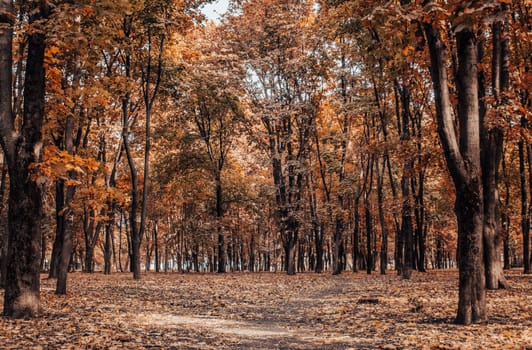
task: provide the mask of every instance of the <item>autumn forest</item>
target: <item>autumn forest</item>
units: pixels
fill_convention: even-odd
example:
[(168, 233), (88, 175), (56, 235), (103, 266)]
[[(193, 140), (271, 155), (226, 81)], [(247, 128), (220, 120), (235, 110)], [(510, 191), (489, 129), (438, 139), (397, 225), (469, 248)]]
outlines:
[[(58, 299), (82, 294), (85, 286), (112, 283), (146, 283), (176, 293), (161, 281), (179, 279), (181, 288), (216, 280), (220, 289), (232, 278), (242, 291), (269, 280), (272, 285), (296, 286), (316, 297), (328, 286), (350, 303), (337, 283), (408, 283), (407, 288), (428, 288), (433, 277), (455, 293), (442, 324), (480, 324), (492, 321), (490, 299), (507, 292), (522, 303), (532, 295), (530, 236), (532, 209), (532, 59), (532, 3), (527, 0), (440, 1), (286, 0), (235, 0), (216, 21), (204, 17), (202, 0), (82, 0), (76, 1), (0, 0), (0, 140), (2, 145), (0, 199), (0, 282), (5, 320), (42, 318)], [(419, 313), (431, 305), (430, 295), (409, 299), (408, 305)], [(369, 294), (357, 298), (362, 307), (375, 307), (387, 301)]]

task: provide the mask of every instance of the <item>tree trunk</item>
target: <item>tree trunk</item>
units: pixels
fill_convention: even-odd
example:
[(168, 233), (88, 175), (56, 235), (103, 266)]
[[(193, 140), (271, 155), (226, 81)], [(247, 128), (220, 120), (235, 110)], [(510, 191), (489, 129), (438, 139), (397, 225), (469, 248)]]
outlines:
[[(342, 216), (342, 213), (337, 213), (335, 221), (335, 225), (333, 249), (333, 270), (332, 274), (337, 275), (341, 273), (343, 269), (342, 259), (342, 255), (344, 250), (344, 242), (343, 238), (344, 224)], [(339, 198), (339, 205), (342, 205), (343, 200)]]
[(403, 175), (401, 183), (403, 201), (402, 208), (401, 241), (402, 252), (398, 252), (403, 255), (402, 264), (401, 275), (403, 279), (410, 279), (414, 263), (414, 246), (413, 233), (412, 210), (410, 195), (410, 182), (408, 177), (412, 170), (413, 165), (411, 160), (406, 160), (403, 169)]
[(221, 175), (217, 174), (216, 179), (216, 204), (217, 226), (217, 234), (218, 266), (217, 273), (225, 273), (227, 261), (226, 250), (222, 225), (223, 211), (222, 203), (223, 197)]
[[(138, 224), (137, 219), (139, 203), (138, 192), (138, 175), (135, 162), (129, 144), (129, 132), (131, 95), (128, 91), (122, 99), (122, 140), (127, 159), (131, 177), (131, 208), (129, 217), (130, 221), (130, 235), (131, 239), (130, 264), (130, 269), (133, 274), (133, 278), (138, 281), (141, 277), (141, 259), (140, 252), (142, 236), (141, 228)], [(132, 32), (132, 18), (124, 18), (123, 25), (124, 36), (128, 39)], [(127, 53), (125, 58), (124, 67), (124, 72), (127, 79), (131, 79), (131, 53)]]
[[(13, 0), (0, 0), (0, 77), (4, 77), (0, 81), (0, 141), (3, 152), (2, 181), (2, 201), (0, 204), (3, 210), (3, 202), (7, 167), (5, 166), (13, 161), (14, 153), (13, 146), (13, 142), (7, 132), (11, 132), (13, 128), (12, 95), (12, 80), (5, 77), (11, 77), (13, 69), (12, 64), (13, 28), (15, 15), (13, 7)], [(9, 229), (5, 226), (2, 232), (2, 245), (0, 255), (0, 287), (5, 287), (7, 268), (7, 264), (9, 233)]]
[[(95, 223), (95, 212), (92, 210), (85, 210), (84, 217), (84, 222), (83, 226), (85, 242), (85, 257), (84, 272), (90, 273), (94, 273), (94, 249), (98, 240), (99, 235), (102, 227), (102, 222)], [(105, 214), (104, 209), (102, 209), (101, 216)]]
[(319, 226), (317, 222), (313, 222), (313, 228), (315, 248), (316, 252), (315, 257), (314, 271), (317, 273), (322, 273), (324, 268), (323, 264), (324, 262), (323, 259), (324, 253), (323, 246), (324, 242), (323, 231), (323, 226)]
[[(317, 207), (318, 203), (316, 197), (316, 188), (312, 172), (307, 178), (306, 182), (308, 187), (309, 195), (309, 206), (310, 216), (312, 224), (312, 228), (315, 251), (315, 260), (313, 264), (313, 268), (314, 272), (319, 273), (323, 272), (324, 267), (323, 262), (323, 248), (324, 240), (323, 229), (324, 231), (323, 225), (320, 225), (317, 211)], [(318, 153), (318, 157), (320, 156)]]
[[(66, 194), (64, 200), (64, 207), (61, 214), (62, 227), (62, 235), (61, 233), (62, 242), (59, 244), (60, 248), (57, 272), (56, 294), (64, 295), (67, 291), (67, 275), (71, 261), (72, 251), (72, 224), (73, 218), (71, 217), (72, 213), (70, 206), (74, 198), (75, 190), (75, 186), (69, 185), (66, 188)], [(72, 117), (68, 115), (66, 122), (65, 128), (64, 143), (66, 151), (72, 155), (74, 146), (73, 142), (74, 122)], [(69, 177), (73, 179), (76, 177), (76, 173), (70, 172)]]
[(483, 233), (483, 201), (480, 156), (480, 123), (478, 94), (477, 49), (475, 36), (471, 25), (463, 24), (455, 31), (458, 62), (457, 86), (458, 94), (458, 112), (460, 139), (456, 133), (448, 84), (446, 48), (443, 42), (438, 29), (428, 22), (423, 24), (428, 41), (431, 63), (431, 75), (433, 82), (439, 133), (447, 164), (455, 185), (456, 193), (456, 202), (455, 207), (458, 224), (459, 298), (456, 322), (463, 325), (486, 320), (485, 277), (484, 273), (482, 237)]
[(475, 36), (472, 27), (466, 26), (456, 33), (459, 68), (457, 80), (458, 96), (458, 113), (460, 121), (461, 141), (460, 147), (465, 159), (465, 165), (468, 175), (464, 177), (455, 176), (455, 184), (457, 191), (456, 207), (458, 223), (459, 278), (459, 304), (456, 322), (462, 324), (469, 324), (473, 322), (484, 321), (486, 317), (485, 280), (483, 258), (483, 229), (484, 225), (483, 210), (483, 196), (480, 157), (480, 134), (477, 61), (477, 48)]
[[(412, 271), (414, 267), (414, 235), (412, 217), (412, 208), (410, 186), (412, 173), (414, 165), (412, 157), (406, 156), (403, 165), (403, 171), (401, 181), (402, 205), (402, 216), (400, 237), (402, 250), (398, 253), (403, 255), (402, 262), (401, 275), (403, 279), (410, 279)], [(408, 88), (404, 86), (400, 86), (396, 80), (397, 90), (399, 90), (402, 109), (402, 120), (401, 124), (402, 128), (400, 137), (405, 147), (409, 146), (411, 138), (410, 121), (411, 117), (410, 110), (410, 93)]]
[(359, 202), (359, 198), (358, 196), (355, 198), (353, 212), (354, 210), (354, 217), (353, 236), (352, 259), (352, 268), (353, 272), (358, 272), (359, 249), (360, 223)]
[(386, 223), (384, 210), (383, 206), (384, 202), (383, 188), (384, 176), (384, 172), (386, 165), (384, 159), (383, 164), (382, 173), (379, 168), (377, 159), (376, 164), (377, 168), (376, 170), (377, 192), (378, 209), (379, 213), (379, 219), (381, 227), (381, 238), (380, 261), (380, 274), (385, 275), (388, 262), (388, 231)]
[(373, 237), (373, 230), (372, 219), (369, 200), (369, 196), (368, 194), (364, 204), (365, 206), (365, 212), (366, 234), (366, 270), (367, 274), (371, 274), (373, 269), (374, 262), (373, 261), (372, 243)]
[[(71, 216), (72, 214), (70, 209), (64, 212), (63, 216), (65, 216), (64, 220), (64, 224), (63, 241), (61, 245), (61, 249), (58, 270), (58, 278), (56, 286), (56, 294), (65, 295), (67, 292), (67, 276), (69, 268), (71, 262), (73, 245), (72, 240), (72, 228), (70, 224), (69, 224), (72, 220)], [(67, 186), (66, 201), (67, 205), (71, 202), (74, 196), (75, 188), (74, 186)]]
[(112, 204), (108, 203), (108, 207), (112, 209), (108, 212), (109, 218), (105, 225), (105, 232), (104, 255), (104, 274), (110, 275), (112, 270), (112, 262), (113, 244), (114, 238), (113, 240), (114, 222), (114, 213), (112, 208)]
[[(284, 244), (285, 256), (285, 270), (288, 275), (296, 275), (296, 264), (297, 242), (297, 227), (290, 227), (285, 234), (286, 235)], [(292, 226), (294, 225), (289, 225)]]
[(124, 222), (124, 216), (122, 210), (120, 213), (120, 222), (118, 238), (118, 263), (120, 272), (124, 272), (123, 266), (122, 263), (122, 226)]
[(63, 210), (65, 205), (65, 192), (64, 194), (65, 188), (64, 180), (60, 179), (55, 181), (56, 187), (55, 199), (56, 207), (55, 215), (56, 221), (56, 234), (52, 250), (50, 261), (50, 268), (48, 278), (57, 278), (58, 274), (60, 261), (60, 257), (65, 229), (65, 218), (63, 214)]
[(160, 272), (160, 257), (159, 244), (158, 231), (158, 227), (157, 222), (154, 224), (153, 237), (155, 253), (155, 272)]
[[(500, 252), (502, 241), (499, 225), (501, 221), (500, 202), (498, 187), (499, 179), (499, 167), (503, 152), (503, 130), (498, 126), (488, 127), (484, 121), (485, 107), (481, 104), (481, 139), (482, 145), (481, 152), (484, 206), (484, 229), (483, 233), (484, 259), (486, 278), (486, 288), (495, 289), (509, 287), (504, 275), (500, 259)], [(500, 93), (507, 88), (507, 83), (508, 55), (507, 40), (503, 40), (502, 24), (498, 22), (493, 25), (492, 85), (496, 103), (500, 104)], [(479, 90), (481, 99), (485, 93), (482, 84), (484, 80), (483, 73), (480, 73), (481, 88)], [(482, 55), (482, 48), (480, 44), (480, 51)]]
[[(40, 275), (42, 199), (41, 188), (32, 180), (29, 166), (39, 161), (42, 147), (42, 127), (44, 112), (45, 84), (44, 56), (45, 46), (45, 35), (36, 30), (28, 35), (28, 51), (26, 61), (23, 115), (20, 134), (15, 133), (10, 109), (6, 105), (11, 103), (11, 80), (4, 78), (0, 90), (2, 103), (0, 121), (2, 146), (8, 160), (10, 180), (8, 219), (8, 248), (6, 282), (3, 313), (7, 316), (20, 317), (33, 317), (39, 313), (40, 305), (39, 299)], [(11, 44), (12, 32), (12, 23), (14, 16), (12, 1), (3, 0), (0, 4), (1, 14), (0, 21), (4, 25), (0, 33), (0, 50), (2, 51), (0, 73), (4, 77), (11, 77), (11, 48), (6, 46)], [(29, 20), (30, 24), (47, 17), (48, 10), (43, 3), (41, 8), (32, 8)]]
[[(8, 247), (7, 245), (8, 239), (8, 230), (4, 227), (0, 232), (0, 241), (2, 242), (2, 246), (0, 248), (0, 288), (3, 288), (5, 285), (6, 267)], [(5, 192), (6, 185), (7, 179), (7, 166), (4, 162), (4, 166), (2, 168), (2, 172), (0, 188), (0, 215), (4, 216), (3, 215)]]
[[(527, 257), (528, 257), (530, 253), (529, 249), (530, 245), (530, 221), (528, 205), (528, 195), (526, 183), (525, 164), (525, 148), (524, 141), (525, 140), (521, 139), (518, 144), (519, 152), (519, 168), (520, 178), (521, 200), (521, 226), (523, 238), (523, 253), (524, 273), (527, 274), (531, 273), (530, 264)], [(522, 123), (523, 124), (527, 123), (525, 122), (523, 118)]]
[(145, 241), (146, 242), (145, 249), (145, 272), (149, 272), (151, 268), (151, 258), (153, 251), (153, 247), (150, 243), (151, 241), (151, 237), (152, 233), (150, 232), (149, 225), (148, 226), (148, 230), (146, 230)]
[(85, 252), (85, 272), (89, 273), (93, 273), (94, 271), (94, 247), (90, 246), (87, 246)]
[[(529, 212), (528, 216), (529, 224), (529, 231), (527, 237), (522, 237), (524, 238), (523, 247), (523, 254), (524, 272), (528, 274), (528, 273), (532, 273), (531, 267), (532, 263), (532, 255), (530, 251), (530, 219), (532, 208), (532, 204), (529, 204), (528, 208)], [(529, 143), (527, 146), (528, 170), (529, 183), (528, 181), (530, 198), (532, 201), (532, 144)]]

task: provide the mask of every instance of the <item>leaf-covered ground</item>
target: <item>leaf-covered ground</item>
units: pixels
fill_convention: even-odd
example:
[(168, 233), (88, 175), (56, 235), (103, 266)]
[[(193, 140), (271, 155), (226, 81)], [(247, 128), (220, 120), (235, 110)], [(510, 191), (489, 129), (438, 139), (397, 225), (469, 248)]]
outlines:
[(43, 315), (35, 320), (16, 320), (0, 317), (0, 349), (29, 349), (33, 348), (56, 349), (132, 349), (136, 348), (161, 349), (507, 349), (532, 349), (532, 276), (525, 276), (516, 271), (508, 273), (514, 289), (488, 292), (489, 323), (465, 327), (452, 324), (457, 300), (457, 271), (433, 271), (414, 275), (411, 281), (402, 281), (392, 273), (386, 276), (345, 273), (339, 276), (307, 273), (290, 277), (280, 273), (188, 274), (146, 274), (141, 281), (133, 281), (129, 274), (115, 274), (110, 276), (75, 273), (69, 276), (70, 292), (67, 296), (55, 296), (53, 280), (42, 279)]

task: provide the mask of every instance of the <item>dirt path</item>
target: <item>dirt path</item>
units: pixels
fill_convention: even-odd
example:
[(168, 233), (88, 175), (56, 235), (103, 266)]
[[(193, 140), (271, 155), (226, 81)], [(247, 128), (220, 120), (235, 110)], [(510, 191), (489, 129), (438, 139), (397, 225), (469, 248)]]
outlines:
[(212, 274), (146, 274), (140, 282), (134, 282), (128, 274), (102, 275), (72, 274), (70, 278), (70, 295), (62, 297), (53, 294), (54, 281), (43, 279), (42, 294), (43, 316), (35, 320), (12, 320), (0, 317), (0, 349), (137, 349), (401, 349), (525, 349), (532, 346), (532, 277), (512, 271), (509, 277), (514, 289), (488, 292), (490, 321), (486, 324), (463, 327), (452, 324), (456, 301), (457, 273), (448, 271), (414, 275), (412, 281), (403, 281), (393, 275), (386, 276), (345, 273), (339, 276), (308, 274), (293, 276), (265, 273), (256, 274), (240, 273), (220, 275)]

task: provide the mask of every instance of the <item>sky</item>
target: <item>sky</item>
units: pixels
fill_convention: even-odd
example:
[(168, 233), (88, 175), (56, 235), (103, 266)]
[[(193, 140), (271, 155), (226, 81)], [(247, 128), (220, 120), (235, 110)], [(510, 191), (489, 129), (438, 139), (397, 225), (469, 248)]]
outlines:
[(209, 19), (216, 21), (218, 21), (220, 16), (221, 15), (227, 11), (229, 0), (218, 0), (203, 7), (202, 11), (206, 16)]

